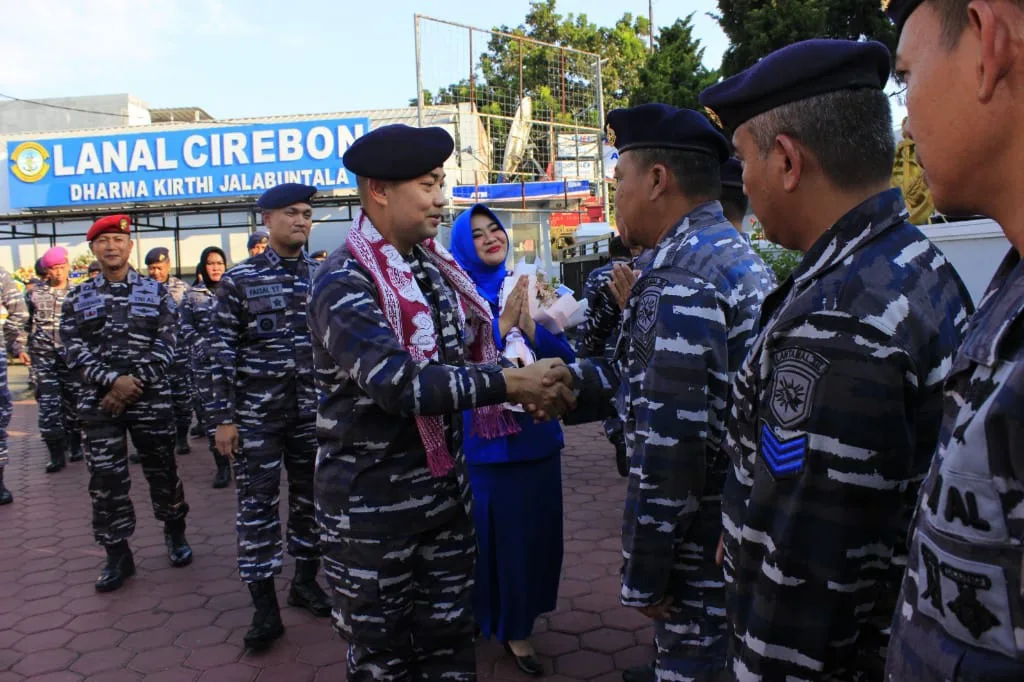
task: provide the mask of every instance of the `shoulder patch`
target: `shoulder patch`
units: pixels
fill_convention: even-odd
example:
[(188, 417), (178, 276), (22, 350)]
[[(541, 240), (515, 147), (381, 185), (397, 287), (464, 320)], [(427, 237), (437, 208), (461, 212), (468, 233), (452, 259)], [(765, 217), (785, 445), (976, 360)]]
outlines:
[(799, 348), (787, 348), (773, 353), (773, 376), (770, 387), (769, 406), (778, 426), (788, 429), (795, 427), (809, 417), (814, 401), (817, 384), (824, 375), (828, 366), (828, 361), (818, 354)]
[(654, 329), (657, 319), (657, 312), (663, 289), (668, 282), (662, 278), (654, 277), (649, 277), (644, 280), (644, 288), (638, 296), (635, 311), (635, 328), (637, 335), (647, 335)]

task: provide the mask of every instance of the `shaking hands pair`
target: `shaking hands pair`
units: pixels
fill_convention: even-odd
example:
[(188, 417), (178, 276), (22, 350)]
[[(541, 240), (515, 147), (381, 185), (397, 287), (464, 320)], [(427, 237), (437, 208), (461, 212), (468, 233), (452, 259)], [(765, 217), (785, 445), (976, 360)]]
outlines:
[(576, 400), (573, 390), (573, 375), (565, 364), (560, 359), (542, 359), (524, 368), (506, 369), (504, 373), (509, 401), (523, 406), (536, 421), (543, 421), (558, 418), (576, 408)]

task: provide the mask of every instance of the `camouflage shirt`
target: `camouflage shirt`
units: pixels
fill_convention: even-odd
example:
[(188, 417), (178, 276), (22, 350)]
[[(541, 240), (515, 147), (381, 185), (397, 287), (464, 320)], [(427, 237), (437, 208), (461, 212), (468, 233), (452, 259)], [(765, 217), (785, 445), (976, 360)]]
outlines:
[(186, 349), (192, 362), (209, 362), (210, 340), (213, 327), (216, 297), (204, 283), (198, 282), (187, 289), (179, 309), (179, 345)]
[(71, 290), (70, 286), (63, 288), (56, 288), (44, 283), (34, 287), (28, 300), (29, 328), (29, 351), (31, 355), (52, 352), (62, 347), (59, 333), (63, 302)]
[(586, 318), (580, 329), (577, 356), (583, 358), (598, 356), (612, 357), (617, 344), (619, 328), (621, 322), (622, 312), (608, 288), (613, 268), (617, 262), (629, 262), (621, 260), (614, 260), (591, 271), (585, 283), (583, 294), (588, 306)]
[[(953, 363), (942, 398), (943, 417), (936, 455), (918, 501), (910, 555), (894, 629), (909, 641), (929, 642), (923, 653), (936, 674), (922, 674), (914, 679), (960, 679), (957, 670), (967, 648), (984, 651), (991, 659), (973, 656), (975, 675), (964, 679), (1024, 680), (1024, 432), (1024, 263), (1012, 249), (995, 275)], [(893, 661), (902, 644), (894, 635), (887, 671), (891, 680), (907, 679), (908, 670)]]
[(913, 503), (937, 441), (942, 383), (966, 326), (971, 302), (955, 270), (917, 228), (909, 224), (900, 191), (888, 190), (872, 197), (846, 214), (810, 248), (796, 271), (765, 301), (760, 333), (734, 384), (728, 444), (732, 465), (723, 498), (727, 608), (733, 633), (730, 661), (736, 679), (852, 679), (859, 670), (878, 680), (885, 637), (905, 560), (905, 538)]
[(730, 378), (739, 368), (756, 331), (761, 304), (772, 283), (770, 270), (723, 216), (718, 201), (694, 208), (652, 251), (651, 260), (645, 263), (623, 316), (621, 337), (613, 361), (595, 358), (574, 365), (581, 408), (615, 393), (621, 381), (628, 386), (617, 403), (631, 465), (622, 534), (624, 560), (621, 600), (624, 605), (638, 607), (658, 604), (667, 594), (672, 571), (702, 575), (715, 568), (701, 558), (710, 542), (712, 554), (721, 530), (720, 497), (727, 461), (722, 451), (728, 411)]
[(8, 315), (2, 327), (2, 340), (7, 352), (12, 355), (16, 356), (26, 351), (28, 314), (25, 297), (19, 289), (10, 273), (0, 266), (0, 293), (3, 305)]
[(319, 263), (303, 255), (290, 265), (269, 246), (264, 252), (230, 268), (218, 285), (213, 329), (210, 338), (213, 356), (211, 420), (213, 424), (231, 424), (260, 427), (274, 420), (285, 421), (297, 417), (301, 421), (315, 419), (317, 399), (313, 376), (312, 349), (307, 321), (307, 306), (311, 280)]
[[(468, 495), (461, 444), (461, 411), (481, 405), (498, 404), (506, 399), (506, 386), (499, 365), (466, 365), (466, 337), (458, 320), (455, 296), (440, 272), (416, 246), (410, 265), (435, 317), (435, 328), (439, 330), (439, 363), (416, 363), (397, 339), (382, 311), (375, 283), (344, 246), (327, 257), (315, 281), (310, 309), (316, 377), (322, 396), (318, 418), (317, 507), (334, 529), (356, 534), (415, 533), (442, 525), (458, 513), (460, 496)], [(415, 421), (415, 415), (445, 415), (448, 448), (458, 463), (454, 472), (444, 477), (432, 477), (427, 467), (426, 456)]]
[(165, 285), (175, 305), (180, 307), (183, 299), (189, 289), (187, 284), (177, 277), (173, 276), (169, 276), (168, 280)]
[[(108, 282), (102, 274), (73, 289), (64, 300), (59, 333), (64, 343), (67, 363), (83, 383), (94, 387), (109, 388), (120, 375), (134, 376), (143, 382), (147, 390), (167, 391), (166, 375), (175, 351), (175, 314), (174, 305), (165, 287), (154, 280), (142, 276), (133, 269), (129, 269), (124, 281)], [(84, 390), (81, 399), (85, 409), (97, 407), (99, 392), (95, 390)]]

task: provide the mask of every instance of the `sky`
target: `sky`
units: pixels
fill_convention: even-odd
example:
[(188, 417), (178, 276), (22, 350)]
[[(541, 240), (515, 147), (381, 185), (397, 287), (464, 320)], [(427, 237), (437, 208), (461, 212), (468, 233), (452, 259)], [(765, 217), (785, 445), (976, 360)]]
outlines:
[[(265, 0), (0, 0), (0, 44), (4, 45), (0, 69), (0, 94), (26, 99), (122, 93), (136, 95), (152, 108), (198, 106), (217, 118), (336, 112), (406, 106), (416, 91), (414, 15), (418, 13), (483, 28), (523, 23), (530, 0)], [(430, 77), (461, 76), (469, 54), (466, 32), (424, 24), (421, 34), (424, 73)], [(654, 25), (665, 26), (693, 11), (696, 31), (706, 48), (705, 61), (716, 68), (728, 43), (715, 22), (705, 14), (716, 7), (715, 0), (653, 0)], [(595, 24), (610, 26), (626, 12), (647, 14), (648, 0), (558, 0), (559, 13), (585, 14)]]

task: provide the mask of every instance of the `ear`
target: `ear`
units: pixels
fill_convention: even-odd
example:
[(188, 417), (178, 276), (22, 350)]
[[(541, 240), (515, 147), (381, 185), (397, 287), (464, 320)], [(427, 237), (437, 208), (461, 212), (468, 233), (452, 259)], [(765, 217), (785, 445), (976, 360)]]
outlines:
[(647, 171), (645, 178), (649, 185), (649, 199), (653, 201), (662, 196), (667, 191), (670, 175), (667, 169), (663, 164), (655, 163)]
[(803, 168), (807, 160), (801, 147), (789, 136), (780, 133), (776, 138), (772, 152), (773, 162), (773, 167), (781, 177), (783, 190), (789, 193), (796, 191), (801, 181)]
[(991, 101), (999, 84), (1012, 70), (1019, 45), (1015, 47), (1011, 28), (1006, 24), (1007, 18), (996, 12), (992, 4), (985, 0), (975, 0), (968, 5), (968, 25), (965, 31), (970, 31), (978, 41), (981, 49), (976, 69), (978, 84), (977, 92), (978, 102), (985, 104)]
[(369, 179), (367, 187), (368, 191), (368, 197), (371, 202), (385, 208), (388, 204), (388, 194), (391, 188), (391, 183), (385, 181), (374, 179)]
[(271, 212), (266, 210), (261, 213), (262, 223), (265, 227), (269, 225), (269, 219)]

